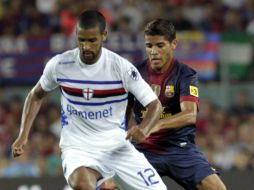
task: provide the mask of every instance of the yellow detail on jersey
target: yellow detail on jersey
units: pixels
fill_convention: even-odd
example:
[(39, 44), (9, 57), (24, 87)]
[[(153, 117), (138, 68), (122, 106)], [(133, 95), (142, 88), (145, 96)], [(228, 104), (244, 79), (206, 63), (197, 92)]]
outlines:
[(141, 113), (141, 118), (143, 119), (145, 116), (147, 111), (146, 110), (142, 110)]
[(190, 91), (190, 95), (197, 97), (199, 96), (198, 93), (198, 88), (194, 86), (189, 85), (191, 86), (189, 86)]
[[(170, 117), (172, 114), (170, 113), (165, 113), (164, 108), (165, 110), (165, 107), (161, 107), (163, 108), (163, 110), (160, 116), (160, 119), (162, 119)], [(141, 118), (143, 119), (145, 116), (147, 111), (146, 110), (142, 110), (141, 113)]]
[(172, 114), (171, 113), (167, 113), (166, 115), (166, 113), (162, 113), (160, 116), (160, 120), (161, 119), (169, 118)]
[(166, 88), (166, 90), (170, 92), (174, 92), (174, 86), (172, 85), (167, 85)]

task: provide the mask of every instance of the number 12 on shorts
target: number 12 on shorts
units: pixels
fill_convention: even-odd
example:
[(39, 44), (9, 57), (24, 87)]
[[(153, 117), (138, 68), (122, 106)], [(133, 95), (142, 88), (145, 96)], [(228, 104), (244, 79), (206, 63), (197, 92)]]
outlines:
[(141, 177), (147, 186), (151, 186), (151, 185), (159, 183), (159, 181), (158, 181), (154, 178), (156, 175), (152, 169), (151, 168), (147, 168), (147, 169), (142, 170), (144, 171), (139, 171), (137, 174)]

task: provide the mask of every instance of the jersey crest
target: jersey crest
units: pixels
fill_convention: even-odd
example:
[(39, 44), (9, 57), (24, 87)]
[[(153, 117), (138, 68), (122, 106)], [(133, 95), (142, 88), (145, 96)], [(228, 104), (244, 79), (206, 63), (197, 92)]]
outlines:
[(165, 89), (165, 96), (169, 98), (173, 97), (175, 94), (175, 90), (173, 85), (167, 85)]
[(83, 89), (83, 95), (86, 100), (90, 100), (93, 96), (93, 90), (89, 88), (85, 88), (87, 89)]

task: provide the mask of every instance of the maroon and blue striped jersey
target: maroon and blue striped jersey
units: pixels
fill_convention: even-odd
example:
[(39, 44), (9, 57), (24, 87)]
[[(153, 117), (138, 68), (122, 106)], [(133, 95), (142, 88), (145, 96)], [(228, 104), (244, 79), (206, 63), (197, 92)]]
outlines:
[[(186, 65), (181, 63), (174, 59), (167, 71), (161, 74), (156, 73), (152, 70), (150, 65), (147, 60), (141, 64), (137, 65), (138, 70), (143, 77), (150, 85), (159, 98), (161, 102), (163, 107), (163, 111), (160, 117), (161, 119), (168, 118), (177, 113), (181, 112), (180, 103), (184, 101), (191, 101), (197, 103), (197, 107), (199, 102), (198, 93), (198, 76), (196, 72), (192, 69)], [(195, 143), (194, 142), (196, 127), (194, 124), (193, 124), (171, 129), (164, 129), (152, 134), (148, 137), (144, 143), (137, 145), (139, 149), (145, 149), (150, 150), (154, 152), (166, 152), (169, 146), (173, 144), (173, 145), (182, 146), (189, 142)], [(146, 112), (144, 107), (137, 101), (135, 101), (133, 107), (137, 123), (140, 123)]]

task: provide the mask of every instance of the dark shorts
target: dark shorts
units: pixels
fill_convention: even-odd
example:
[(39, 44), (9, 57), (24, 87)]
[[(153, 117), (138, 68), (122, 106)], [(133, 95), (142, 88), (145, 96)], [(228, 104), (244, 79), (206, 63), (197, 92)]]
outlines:
[(161, 154), (153, 153), (146, 150), (142, 150), (138, 149), (139, 151), (143, 152), (146, 157), (149, 161), (155, 168), (161, 176), (167, 176), (171, 178), (176, 181), (176, 182), (187, 190), (196, 190), (196, 185), (200, 183), (204, 178), (212, 174), (218, 173), (211, 167), (206, 158), (201, 151), (197, 148), (195, 144), (190, 143), (183, 147), (172, 145), (169, 149), (170, 151), (165, 152)]

